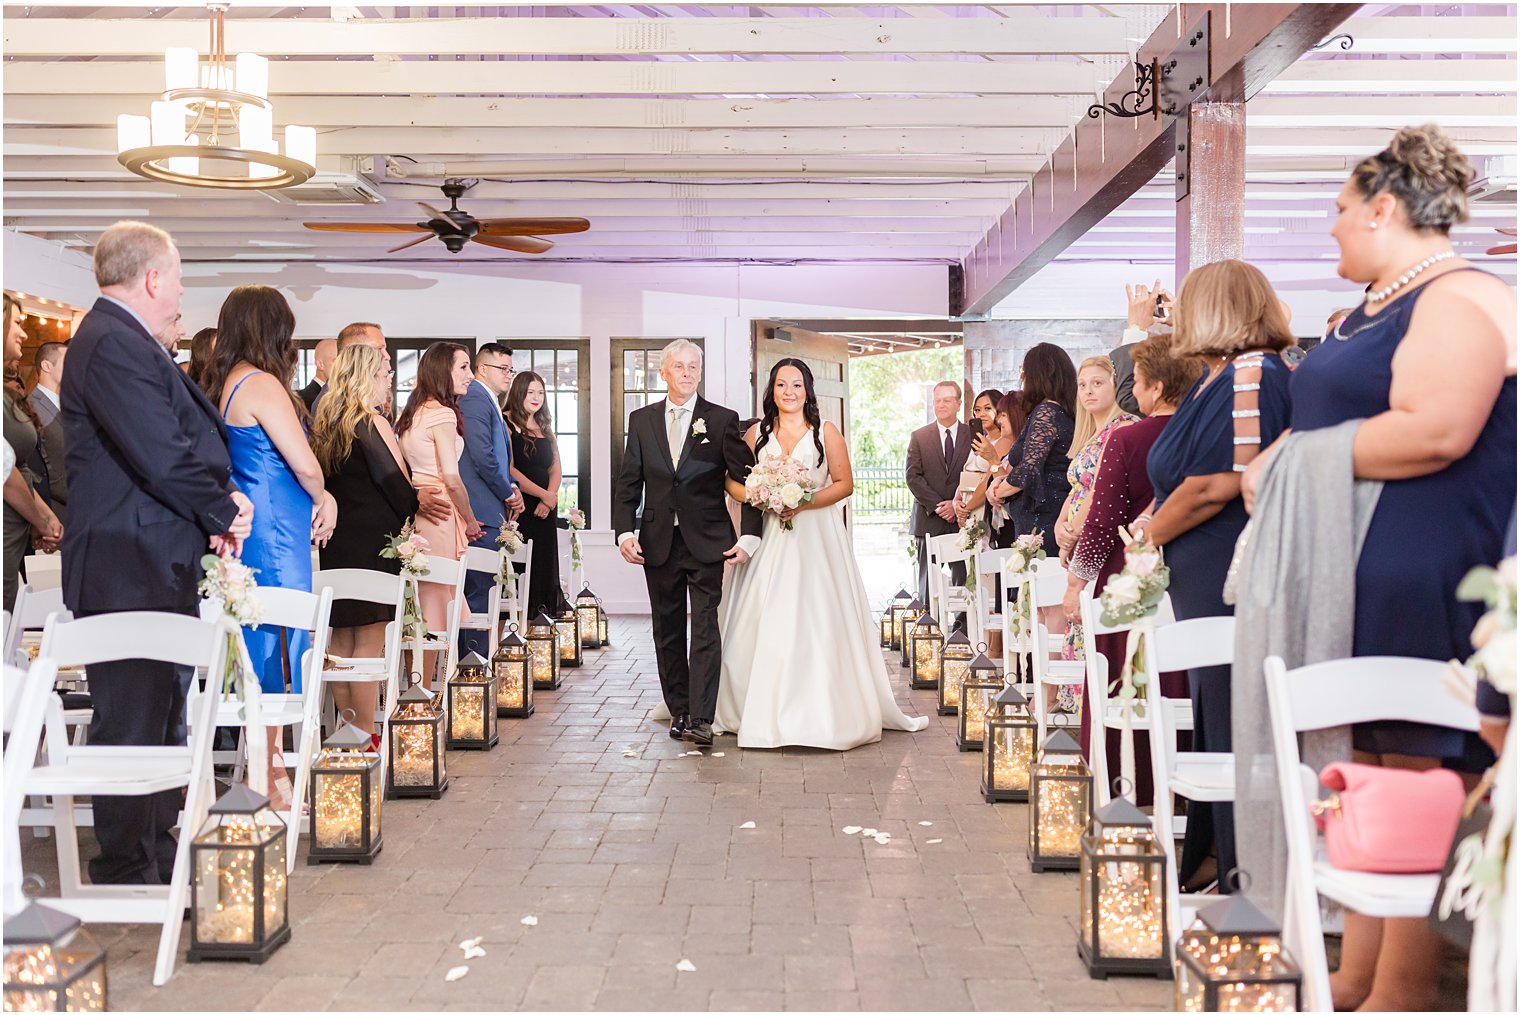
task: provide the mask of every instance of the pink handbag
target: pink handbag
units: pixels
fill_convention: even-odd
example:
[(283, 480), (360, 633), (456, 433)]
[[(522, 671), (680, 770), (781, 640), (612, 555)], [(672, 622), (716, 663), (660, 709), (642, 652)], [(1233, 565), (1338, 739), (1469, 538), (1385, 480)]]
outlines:
[(1443, 869), (1459, 822), (1466, 794), (1460, 775), (1444, 768), (1418, 771), (1338, 761), (1323, 768), (1319, 782), (1333, 793), (1310, 808), (1325, 837), (1330, 864), (1338, 869), (1393, 874), (1437, 873)]

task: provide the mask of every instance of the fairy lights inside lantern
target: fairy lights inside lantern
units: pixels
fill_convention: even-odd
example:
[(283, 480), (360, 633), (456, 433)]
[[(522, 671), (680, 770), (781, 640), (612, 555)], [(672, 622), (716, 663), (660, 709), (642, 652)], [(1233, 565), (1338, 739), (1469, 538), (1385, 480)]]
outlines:
[(1150, 817), (1124, 796), (1117, 793), (1111, 801), (1094, 813), (1089, 831), (1082, 838), (1079, 881), (1079, 931), (1078, 950), (1093, 978), (1104, 978), (1111, 973), (1151, 974), (1165, 978), (1172, 974), (1166, 944), (1167, 940), (1165, 855), (1155, 835)]
[(1290, 1012), (1299, 1010), (1303, 973), (1283, 947), (1281, 926), (1248, 901), (1243, 890), (1199, 910), (1194, 925), (1184, 932), (1176, 947), (1175, 1010), (1190, 1012)]
[(991, 709), (993, 698), (1006, 686), (996, 664), (985, 655), (986, 646), (982, 643), (977, 654), (967, 666), (967, 677), (962, 681), (957, 729), (957, 746), (962, 751), (981, 751), (984, 746), (985, 718)]
[(396, 705), (388, 719), (391, 758), (388, 771), (387, 794), (392, 797), (427, 797), (437, 800), (447, 788), (448, 782), (443, 724), (445, 718), (435, 695), (418, 684), (414, 684), (397, 696)]
[(336, 862), (371, 863), (382, 848), (381, 829), (381, 757), (375, 751), (371, 734), (345, 721), (324, 743), (311, 769), (310, 804), (311, 843), (307, 863)]
[(286, 826), (264, 796), (236, 783), (209, 810), (207, 821), (191, 843), (191, 941), (186, 958), (193, 963), (206, 959), (245, 959), (259, 964), (290, 937), (287, 906), (287, 881), (285, 856)]
[(599, 600), (586, 583), (576, 598), (575, 605), (578, 634), (582, 648), (601, 648), (599, 617)]
[(982, 791), (987, 803), (1028, 800), (1031, 771), (1034, 764), (1038, 725), (1030, 710), (1027, 698), (1015, 686), (1006, 686), (993, 700), (992, 710), (986, 716), (985, 725)]
[(1083, 760), (1078, 743), (1068, 730), (1060, 728), (1050, 734), (1043, 745), (1031, 775), (1028, 857), (1034, 872), (1078, 869), (1081, 838), (1087, 826), (1090, 810), (1092, 775)]
[(964, 632), (955, 630), (946, 638), (942, 649), (939, 678), (937, 685), (938, 711), (940, 715), (955, 715), (959, 710), (962, 683), (969, 677), (969, 665), (975, 654), (970, 641)]
[(536, 690), (556, 690), (561, 684), (560, 663), (560, 649), (555, 621), (541, 611), (530, 621), (527, 638), (532, 662), (532, 676)]
[(447, 747), (453, 749), (488, 750), (499, 742), (497, 718), (497, 686), (493, 671), (478, 653), (470, 652), (458, 662), (454, 675), (447, 684), (448, 703), (447, 714)]
[(563, 610), (554, 620), (558, 640), (559, 660), (562, 667), (579, 668), (583, 662), (582, 644), (579, 632), (578, 612), (574, 606), (566, 602)]
[(914, 689), (933, 689), (939, 686), (941, 666), (941, 655), (945, 640), (937, 622), (931, 613), (924, 611), (909, 628), (910, 644), (908, 654), (911, 659), (911, 673), (910, 686)]
[(534, 707), (530, 652), (528, 644), (520, 635), (516, 624), (509, 624), (508, 629), (493, 655), (491, 664), (497, 687), (496, 704), (498, 717), (523, 718), (533, 714)]
[(913, 598), (904, 586), (893, 597), (889, 605), (891, 635), (886, 647), (899, 652), (902, 647), (904, 630)]
[(102, 1012), (107, 1010), (106, 954), (82, 927), (80, 919), (32, 902), (3, 922), (4, 1011)]

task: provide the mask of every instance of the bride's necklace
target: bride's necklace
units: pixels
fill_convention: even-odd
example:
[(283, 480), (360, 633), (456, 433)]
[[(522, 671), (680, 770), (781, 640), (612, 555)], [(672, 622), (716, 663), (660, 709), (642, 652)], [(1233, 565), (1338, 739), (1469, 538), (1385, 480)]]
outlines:
[(1406, 271), (1392, 283), (1383, 288), (1366, 294), (1366, 301), (1369, 305), (1385, 302), (1433, 265), (1457, 257), (1455, 251), (1448, 249), (1424, 259)]

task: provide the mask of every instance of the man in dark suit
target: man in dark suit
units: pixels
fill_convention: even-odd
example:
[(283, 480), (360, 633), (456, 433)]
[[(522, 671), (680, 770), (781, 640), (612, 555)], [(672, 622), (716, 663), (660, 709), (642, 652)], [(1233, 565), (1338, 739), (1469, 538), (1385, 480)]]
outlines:
[[(915, 502), (909, 532), (918, 539), (919, 600), (928, 603), (926, 537), (944, 535), (957, 531), (955, 499), (961, 473), (971, 453), (970, 428), (960, 420), (962, 398), (959, 384), (942, 380), (932, 390), (935, 421), (914, 431), (910, 438), (907, 455), (906, 482)], [(964, 581), (964, 566), (952, 565), (952, 574), (959, 581)]]
[(36, 383), (28, 398), (40, 422), (36, 455), (31, 467), (41, 480), (38, 490), (60, 521), (64, 520), (68, 494), (68, 487), (65, 463), (65, 441), (60, 414), (59, 394), (67, 345), (60, 342), (44, 342), (36, 351), (34, 361)]
[(309, 412), (314, 412), (316, 399), (327, 383), (329, 371), (338, 352), (338, 344), (336, 339), (321, 339), (313, 349), (314, 363), (314, 379), (297, 392)]
[[(62, 545), (64, 602), (78, 617), (143, 609), (195, 615), (201, 556), (208, 552), (235, 552), (251, 529), (253, 504), (234, 486), (220, 414), (175, 363), (157, 335), (172, 335), (182, 295), (180, 260), (169, 234), (140, 222), (118, 222), (98, 237), (93, 264), (102, 295), (74, 334), (61, 398), (72, 506)], [(191, 671), (171, 664), (134, 660), (91, 665), (88, 674), (94, 712), (88, 736), (93, 745), (163, 746), (185, 743), (184, 708)], [(175, 842), (169, 831), (177, 820), (182, 793), (174, 789), (150, 796), (93, 798), (94, 828), (101, 852), (89, 865), (95, 883), (166, 884), (172, 872)]]
[[(523, 511), (523, 496), (511, 477), (511, 443), (498, 400), (509, 388), (514, 375), (511, 348), (492, 341), (479, 347), (474, 355), (475, 378), (466, 394), (460, 397), (457, 405), (464, 422), (464, 453), (459, 460), (459, 472), (467, 490), (472, 511), (485, 531), (471, 545), (494, 550), (502, 523)], [(472, 613), (485, 613), (494, 577), (478, 572), (469, 572), (465, 584), (466, 601)], [(488, 658), (494, 649), (495, 632), (460, 631), (460, 652), (475, 651)]]
[[(725, 560), (743, 564), (758, 545), (764, 519), (759, 511), (746, 505), (741, 512), (743, 535), (737, 539), (724, 501), (726, 476), (742, 483), (754, 463), (754, 454), (744, 442), (737, 413), (699, 397), (703, 352), (693, 343), (681, 338), (664, 347), (659, 371), (667, 386), (667, 398), (634, 411), (629, 417), (627, 441), (613, 505), (613, 521), (620, 552), (626, 561), (643, 566), (650, 598), (658, 668), (665, 702), (672, 716), (670, 737), (710, 747), (721, 671), (721, 643), (717, 615)], [(687, 647), (687, 597), (691, 610), (691, 647)]]

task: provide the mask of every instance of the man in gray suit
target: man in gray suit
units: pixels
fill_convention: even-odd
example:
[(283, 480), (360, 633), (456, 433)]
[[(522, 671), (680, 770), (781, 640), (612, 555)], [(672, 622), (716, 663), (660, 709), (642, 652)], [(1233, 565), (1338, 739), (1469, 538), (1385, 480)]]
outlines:
[[(910, 527), (910, 533), (918, 539), (919, 600), (928, 603), (926, 537), (952, 533), (958, 530), (954, 500), (962, 472), (971, 451), (970, 428), (960, 420), (962, 398), (959, 384), (943, 380), (934, 387), (933, 396), (935, 421), (912, 432), (908, 446), (906, 472), (907, 485), (915, 501)], [(964, 566), (952, 565), (952, 572), (957, 581), (964, 581)]]
[(63, 520), (68, 497), (68, 483), (65, 465), (65, 441), (60, 412), (59, 394), (67, 345), (59, 342), (45, 342), (37, 349), (34, 360), (36, 384), (28, 399), (39, 419), (40, 424), (37, 451), (31, 466), (42, 481), (38, 491), (45, 499), (59, 520)]

